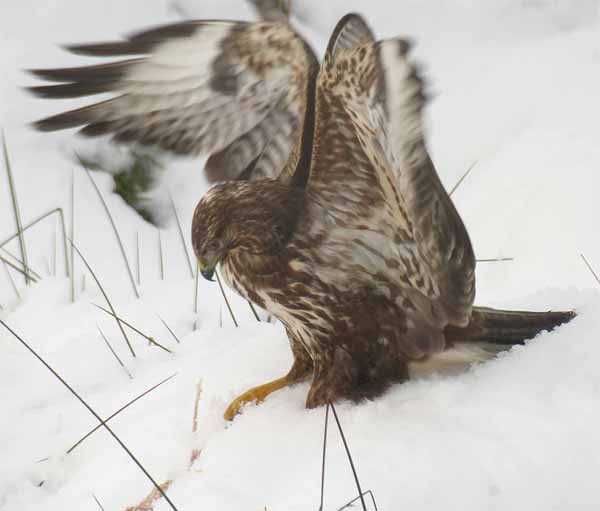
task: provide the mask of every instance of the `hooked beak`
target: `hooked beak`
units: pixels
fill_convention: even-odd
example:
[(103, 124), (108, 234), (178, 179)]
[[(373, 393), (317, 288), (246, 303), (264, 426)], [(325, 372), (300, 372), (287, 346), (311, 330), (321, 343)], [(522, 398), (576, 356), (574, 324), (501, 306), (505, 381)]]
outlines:
[(215, 267), (213, 266), (206, 265), (202, 263), (199, 262), (198, 264), (200, 271), (201, 275), (207, 280), (212, 282), (214, 281), (213, 276), (215, 272)]
[(213, 277), (215, 273), (215, 269), (219, 261), (217, 257), (209, 259), (211, 260), (207, 262), (202, 261), (198, 261), (198, 269), (200, 270), (200, 274), (207, 280), (211, 282), (215, 282), (214, 281)]

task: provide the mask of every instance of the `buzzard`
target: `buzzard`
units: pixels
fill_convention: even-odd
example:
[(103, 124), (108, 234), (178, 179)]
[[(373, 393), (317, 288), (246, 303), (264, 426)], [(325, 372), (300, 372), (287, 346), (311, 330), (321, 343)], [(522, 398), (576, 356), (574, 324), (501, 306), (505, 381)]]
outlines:
[(219, 263), (225, 282), (242, 296), (273, 314), (285, 325), (294, 361), (286, 376), (246, 392), (231, 404), (225, 415), (230, 420), (246, 401), (262, 401), (270, 392), (309, 378), (312, 382), (305, 405), (312, 408), (337, 399), (359, 400), (379, 396), (390, 384), (407, 380), (415, 364), (433, 362), (458, 345), (514, 344), (572, 319), (572, 312), (511, 312), (473, 306), (475, 291), (475, 258), (465, 226), (441, 183), (425, 145), (423, 114), (427, 96), (418, 68), (410, 57), (410, 43), (401, 37), (377, 41), (362, 17), (350, 13), (336, 25), (321, 65), (312, 50), (284, 18), (261, 22), (191, 21), (140, 32), (118, 42), (69, 46), (70, 51), (83, 55), (129, 57), (110, 63), (85, 67), (33, 71), (40, 78), (59, 83), (31, 88), (39, 96), (58, 98), (110, 93), (110, 99), (36, 122), (41, 131), (80, 127), (84, 136), (110, 135), (118, 142), (153, 144), (182, 155), (210, 154), (204, 169), (210, 180), (219, 182), (203, 196), (193, 216), (192, 243), (203, 275), (210, 280)]

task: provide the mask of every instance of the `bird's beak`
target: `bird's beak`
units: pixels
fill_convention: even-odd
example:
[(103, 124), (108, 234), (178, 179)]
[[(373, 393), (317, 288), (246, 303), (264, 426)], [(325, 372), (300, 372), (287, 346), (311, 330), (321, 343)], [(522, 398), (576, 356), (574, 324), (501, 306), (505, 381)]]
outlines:
[(198, 266), (201, 274), (205, 279), (212, 282), (213, 281), (213, 276), (215, 272), (215, 266), (213, 265), (209, 265), (199, 262), (198, 261)]

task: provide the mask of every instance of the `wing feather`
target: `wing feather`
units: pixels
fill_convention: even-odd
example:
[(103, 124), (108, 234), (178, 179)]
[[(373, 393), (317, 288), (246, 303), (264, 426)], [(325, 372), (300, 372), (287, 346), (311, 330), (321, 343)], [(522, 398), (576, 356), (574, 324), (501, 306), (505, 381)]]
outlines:
[(287, 23), (254, 23), (212, 20), (202, 20), (173, 24), (140, 32), (121, 42), (68, 46), (73, 53), (94, 56), (141, 56), (104, 64), (72, 68), (34, 70), (35, 76), (57, 84), (32, 87), (31, 92), (45, 98), (72, 98), (107, 92), (113, 95), (110, 99), (38, 121), (35, 126), (45, 132), (81, 126), (81, 133), (87, 136), (111, 135), (118, 142), (153, 144), (174, 153), (215, 155), (209, 162), (208, 174), (212, 180), (221, 180), (229, 176), (262, 177), (291, 177), (299, 153), (310, 85), (316, 74), (317, 62), (313, 52)]
[(346, 260), (346, 270), (352, 268), (352, 279), (363, 279), (366, 285), (374, 282), (406, 312), (409, 334), (404, 340), (407, 353), (416, 347), (419, 354), (439, 350), (443, 342), (442, 329), (448, 324), (464, 325), (468, 322), (474, 297), (474, 256), (466, 229), (438, 177), (425, 145), (422, 113), (426, 102), (423, 82), (415, 65), (408, 57), (410, 44), (401, 38), (375, 42), (363, 20), (354, 14), (340, 22), (325, 56), (317, 82), (317, 118), (309, 184), (309, 188), (327, 210), (332, 232), (326, 241)]

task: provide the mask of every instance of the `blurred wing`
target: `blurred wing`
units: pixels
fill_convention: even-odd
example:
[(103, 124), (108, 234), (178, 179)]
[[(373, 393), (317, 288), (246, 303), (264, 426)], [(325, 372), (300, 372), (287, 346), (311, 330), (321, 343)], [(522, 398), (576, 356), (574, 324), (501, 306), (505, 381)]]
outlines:
[(133, 35), (121, 42), (92, 44), (68, 47), (74, 53), (93, 56), (134, 57), (105, 64), (76, 68), (37, 70), (32, 72), (39, 77), (60, 84), (31, 87), (33, 93), (46, 98), (70, 98), (102, 93), (112, 94), (110, 99), (39, 121), (34, 125), (45, 132), (82, 126), (81, 133), (88, 136), (111, 135), (115, 141), (156, 145), (179, 154), (214, 154), (207, 162), (207, 174), (214, 180), (279, 176), (284, 171), (293, 172), (298, 154), (307, 103), (307, 92), (316, 73), (317, 61), (311, 49), (286, 23), (253, 23), (213, 20), (209, 21), (192, 21), (160, 27)]
[(346, 271), (354, 277), (361, 274), (364, 281), (383, 289), (405, 309), (417, 335), (437, 335), (439, 342), (440, 328), (448, 323), (462, 325), (468, 322), (474, 295), (474, 258), (468, 235), (460, 218), (438, 177), (425, 146), (422, 113), (425, 102), (423, 84), (413, 63), (407, 59), (409, 46), (405, 40), (395, 39), (374, 42), (363, 20), (355, 15), (349, 15), (341, 21), (332, 38), (317, 81), (316, 122), (309, 187), (328, 212), (332, 230), (329, 239), (339, 253), (347, 249)]
[(261, 19), (268, 21), (281, 21), (283, 22), (288, 20), (290, 15), (290, 4), (291, 0), (249, 0), (254, 7)]

